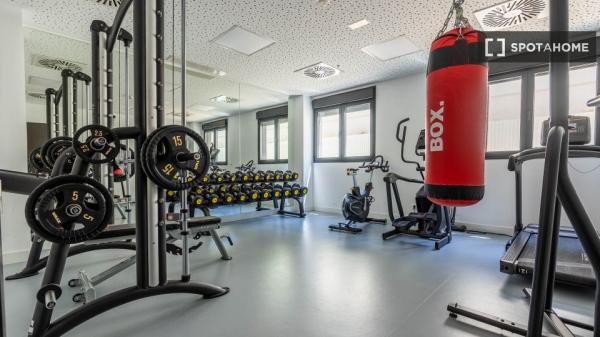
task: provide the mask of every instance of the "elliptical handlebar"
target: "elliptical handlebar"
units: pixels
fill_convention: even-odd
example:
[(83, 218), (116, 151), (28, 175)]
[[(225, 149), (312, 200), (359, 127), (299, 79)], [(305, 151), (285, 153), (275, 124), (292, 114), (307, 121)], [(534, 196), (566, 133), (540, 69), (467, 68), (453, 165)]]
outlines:
[(389, 170), (389, 161), (384, 161), (384, 159), (382, 155), (377, 155), (369, 162), (363, 162), (361, 166), (358, 167), (360, 168), (364, 168), (367, 173), (369, 173), (377, 169), (381, 169), (383, 173), (384, 172), (388, 172)]
[[(409, 121), (411, 119), (407, 117), (403, 119), (398, 123), (397, 127), (396, 136), (397, 140), (401, 143), (401, 157), (402, 161), (408, 164), (411, 164), (416, 165), (416, 169), (424, 180), (423, 169), (419, 162), (406, 159), (405, 154), (405, 143), (407, 126), (403, 124)], [(400, 136), (400, 131), (402, 125), (402, 132), (402, 136)]]

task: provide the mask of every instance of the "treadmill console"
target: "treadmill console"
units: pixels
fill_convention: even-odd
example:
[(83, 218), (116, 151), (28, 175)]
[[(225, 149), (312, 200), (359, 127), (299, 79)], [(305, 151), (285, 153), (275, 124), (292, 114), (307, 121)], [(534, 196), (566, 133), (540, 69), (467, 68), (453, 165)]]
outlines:
[[(584, 145), (590, 143), (591, 139), (591, 125), (589, 117), (585, 116), (568, 116), (569, 130), (569, 145)], [(546, 146), (548, 131), (549, 133), (549, 118), (543, 122), (542, 128), (541, 139), (541, 145)]]

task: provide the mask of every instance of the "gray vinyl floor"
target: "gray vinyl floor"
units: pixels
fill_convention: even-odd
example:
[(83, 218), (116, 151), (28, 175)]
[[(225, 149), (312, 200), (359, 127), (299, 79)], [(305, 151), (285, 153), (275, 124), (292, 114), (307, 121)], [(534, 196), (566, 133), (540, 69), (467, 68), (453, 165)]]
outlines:
[[(382, 241), (380, 234), (390, 228), (375, 224), (367, 225), (363, 234), (355, 235), (329, 231), (327, 226), (340, 219), (333, 215), (311, 213), (306, 219), (272, 216), (229, 224), (225, 229), (235, 239), (235, 246), (229, 248), (233, 261), (221, 261), (214, 245), (204, 245), (192, 257), (193, 279), (232, 288), (227, 296), (206, 301), (190, 295), (168, 295), (143, 300), (120, 307), (94, 318), (73, 330), (66, 336), (105, 337), (163, 337), (167, 336), (254, 337), (314, 336), (319, 337), (370, 337), (499, 336), (501, 331), (464, 321), (449, 319), (445, 308), (448, 303), (458, 301), (462, 304), (525, 323), (528, 306), (521, 289), (529, 283), (520, 277), (511, 277), (499, 272), (498, 261), (507, 238), (502, 236), (467, 234), (456, 234), (452, 243), (439, 251), (434, 251), (431, 242), (405, 237)], [(6, 282), (8, 337), (24, 336), (32, 313), (34, 297), (41, 280), (40, 275), (25, 280)], [(75, 291), (66, 287), (66, 282), (82, 268), (93, 274), (109, 266), (131, 253), (114, 252), (94, 252), (72, 258), (68, 262), (63, 283), (65, 292), (55, 312), (55, 316), (78, 307), (70, 299)], [(590, 322), (593, 291), (562, 286), (557, 293), (556, 306), (573, 316)], [(98, 295), (133, 285), (135, 273), (133, 268), (99, 286)], [(181, 261), (176, 257), (169, 257), (171, 277), (177, 279)], [(5, 266), (5, 275), (18, 270), (20, 265)]]

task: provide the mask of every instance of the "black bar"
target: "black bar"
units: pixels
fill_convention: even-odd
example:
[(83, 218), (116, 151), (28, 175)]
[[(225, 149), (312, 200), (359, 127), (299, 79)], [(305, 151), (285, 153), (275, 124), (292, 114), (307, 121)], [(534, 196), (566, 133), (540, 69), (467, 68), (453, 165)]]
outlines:
[[(561, 203), (580, 240), (586, 254), (594, 271), (597, 280), (600, 275), (600, 240), (594, 226), (584, 208), (576, 192), (568, 175), (568, 171), (563, 171), (560, 176), (558, 188), (558, 195)], [(596, 288), (594, 314), (594, 326), (595, 336), (600, 335), (600, 288), (597, 284)]]
[(61, 72), (62, 82), (62, 97), (63, 113), (62, 117), (63, 117), (62, 121), (63, 125), (62, 126), (63, 136), (69, 136), (69, 95), (69, 91), (68, 80), (73, 74), (72, 70), (66, 69)]
[(0, 180), (2, 183), (2, 188), (4, 192), (26, 195), (31, 194), (33, 190), (47, 179), (36, 175), (27, 173), (0, 169)]
[[(114, 118), (113, 89), (114, 85), (113, 66), (113, 53), (107, 49), (105, 54), (106, 58), (106, 115), (106, 126), (110, 129), (112, 129), (114, 124)], [(110, 167), (107, 171), (107, 187), (111, 195), (115, 194), (114, 193), (114, 173)]]
[(72, 98), (73, 96), (72, 103), (72, 134), (74, 135), (78, 129), (78, 104), (77, 106), (78, 100), (78, 83), (74, 73), (72, 79)]
[[(100, 70), (101, 72), (100, 57), (101, 48), (100, 43), (100, 33), (106, 31), (107, 25), (102, 21), (98, 20), (94, 20), (90, 26), (91, 36), (91, 48), (92, 52), (91, 59), (91, 75), (92, 79), (91, 84), (91, 95), (92, 123), (99, 126), (101, 118), (100, 113), (101, 99), (101, 95)], [(94, 180), (101, 181), (101, 169), (100, 165), (94, 165)]]
[(88, 320), (109, 310), (125, 304), (145, 298), (160, 295), (179, 293), (187, 293), (191, 294), (202, 295), (204, 299), (210, 299), (222, 296), (228, 293), (228, 289), (215, 286), (208, 284), (198, 283), (170, 282), (161, 287), (145, 288), (130, 287), (101, 297), (77, 309), (66, 314), (54, 322), (43, 337), (59, 337)]
[[(156, 32), (155, 36), (156, 46), (156, 78), (157, 108), (157, 128), (164, 126), (164, 108), (165, 104), (164, 93), (164, 7), (164, 0), (156, 0)], [(167, 283), (167, 272), (166, 245), (165, 210), (165, 189), (158, 187), (157, 192), (159, 201), (158, 206), (158, 254), (159, 282), (161, 286)]]
[(106, 42), (106, 49), (108, 52), (112, 52), (116, 43), (118, 36), (119, 31), (123, 21), (133, 1), (131, 0), (123, 0), (120, 5), (118, 9), (112, 24), (111, 30), (109, 32)]
[(52, 137), (52, 103), (53, 97), (56, 93), (55, 89), (49, 88), (45, 90), (46, 102), (46, 112), (47, 134), (47, 139), (53, 138)]
[[(47, 269), (43, 276), (42, 287), (51, 284), (60, 284), (66, 261), (69, 249), (69, 245), (65, 244), (57, 244), (52, 244), (49, 256)], [(33, 318), (29, 330), (29, 337), (39, 337), (46, 336), (45, 333), (50, 323), (53, 310), (46, 308), (44, 303), (37, 301), (35, 307)]]
[[(594, 144), (596, 145), (600, 145), (600, 106), (596, 106), (595, 111), (595, 126), (594, 124), (595, 132), (595, 137)], [(596, 74), (596, 97), (600, 96), (600, 56), (597, 60), (596, 65), (597, 69)]]
[(122, 127), (120, 128), (114, 128), (113, 131), (118, 136), (120, 140), (127, 139), (135, 139), (139, 136), (140, 132), (140, 129), (136, 127)]
[[(134, 39), (136, 42), (134, 48), (134, 123), (141, 131), (136, 140), (135, 151), (138, 154), (142, 153), (141, 148), (146, 138), (147, 127), (146, 122), (146, 40), (146, 0), (134, 0), (133, 16), (134, 26)], [(137, 286), (141, 288), (147, 288), (149, 285), (149, 267), (148, 262), (149, 248), (147, 244), (148, 236), (148, 202), (147, 177), (143, 170), (137, 170), (135, 182), (136, 210), (135, 214), (136, 218), (136, 242), (137, 246), (136, 257), (136, 270)], [(142, 167), (141, 155), (135, 156), (135, 164), (138, 168)], [(123, 7), (123, 1), (121, 7)]]
[(522, 175), (521, 166), (519, 166), (518, 169), (515, 169), (515, 180), (516, 202), (516, 219), (515, 223), (514, 234), (516, 234), (521, 231), (524, 227), (522, 220)]
[(542, 198), (540, 207), (538, 237), (535, 265), (533, 274), (532, 291), (528, 324), (528, 337), (538, 337), (542, 334), (548, 285), (548, 280), (550, 265), (552, 263), (550, 250), (553, 246), (554, 220), (556, 202), (559, 171), (561, 156), (561, 147), (565, 129), (559, 126), (551, 128), (548, 134), (548, 138), (544, 171), (544, 177), (542, 189)]

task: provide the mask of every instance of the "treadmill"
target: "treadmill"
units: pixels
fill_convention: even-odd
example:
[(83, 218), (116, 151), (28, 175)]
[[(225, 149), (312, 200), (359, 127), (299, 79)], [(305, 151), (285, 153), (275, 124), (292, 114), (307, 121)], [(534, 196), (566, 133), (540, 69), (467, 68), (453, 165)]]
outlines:
[[(519, 274), (527, 276), (533, 275), (538, 237), (538, 224), (522, 225), (522, 164), (529, 160), (545, 158), (545, 147), (524, 150), (509, 157), (508, 170), (515, 172), (516, 192), (516, 220), (513, 237), (507, 242), (505, 255), (500, 259), (500, 271), (509, 274)], [(578, 237), (573, 229), (561, 226), (556, 266), (556, 281), (579, 286), (595, 287), (596, 282), (591, 265)], [(600, 146), (584, 145), (569, 145), (569, 158), (600, 158)]]

